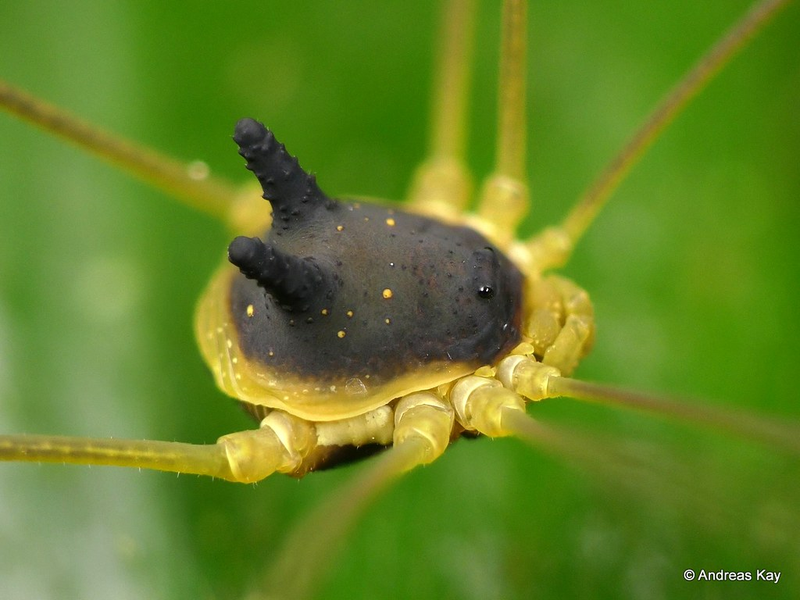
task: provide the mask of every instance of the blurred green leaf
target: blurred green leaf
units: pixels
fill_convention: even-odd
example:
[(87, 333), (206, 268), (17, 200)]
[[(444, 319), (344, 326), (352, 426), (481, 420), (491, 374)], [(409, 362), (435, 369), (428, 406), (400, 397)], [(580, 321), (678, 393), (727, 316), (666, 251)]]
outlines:
[[(513, 440), (459, 441), (439, 462), (409, 475), (376, 505), (354, 532), (333, 579), (324, 586), (324, 598), (796, 597), (800, 591), (800, 546), (797, 527), (798, 462), (737, 440), (566, 400), (531, 407), (543, 421), (603, 434), (645, 455), (656, 476), (662, 460), (671, 465), (653, 489), (647, 477), (620, 486), (610, 470), (574, 467)], [(4, 2), (0, 7), (0, 76), (105, 127), (185, 159), (201, 158), (226, 178), (249, 182), (230, 137), (236, 119), (248, 115), (266, 121), (330, 193), (403, 198), (410, 175), (424, 154), (436, 12), (430, 2), (381, 3), (111, 3)], [(797, 6), (792, 6), (739, 56), (671, 128), (626, 181), (579, 248), (566, 273), (591, 293), (598, 314), (598, 344), (577, 375), (799, 420), (797, 384), (791, 375), (800, 357), (798, 317), (800, 79)], [(46, 433), (211, 442), (224, 433), (253, 426), (234, 402), (216, 391), (194, 345), (191, 314), (200, 290), (224, 253), (227, 237), (219, 225), (9, 117), (0, 116), (0, 428), (5, 433)], [(128, 470), (4, 464), (0, 468), (0, 595), (4, 598), (236, 598), (262, 572), (295, 522), (351, 476), (356, 466), (295, 480), (279, 476), (253, 487)], [(559, 218), (680, 74), (749, 6), (745, 0), (566, 3), (546, 0), (531, 5), (531, 178), (535, 204), (525, 234)], [(493, 2), (480, 7), (470, 129), (470, 166), (479, 177), (491, 169), (499, 18)], [(686, 569), (783, 570), (780, 584), (684, 582)], [(672, 480), (689, 477), (689, 487), (672, 487)]]

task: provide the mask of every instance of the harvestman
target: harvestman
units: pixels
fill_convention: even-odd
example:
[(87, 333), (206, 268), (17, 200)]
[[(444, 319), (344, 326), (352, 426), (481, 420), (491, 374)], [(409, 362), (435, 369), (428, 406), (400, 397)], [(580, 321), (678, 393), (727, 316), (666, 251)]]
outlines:
[[(594, 322), (588, 295), (569, 281), (543, 272), (562, 266), (612, 190), (639, 156), (681, 108), (783, 2), (764, 2), (746, 17), (680, 83), (562, 223), (526, 241), (512, 237), (529, 204), (525, 178), (525, 7), (523, 2), (506, 2), (501, 63), (499, 133), (495, 171), (480, 190), (476, 213), (463, 214), (470, 199), (469, 178), (463, 166), (464, 73), (458, 61), (466, 41), (455, 33), (447, 37), (430, 155), (417, 174), (409, 203), (402, 210), (330, 199), (263, 126), (252, 120), (241, 120), (234, 137), (276, 214), (271, 221), (263, 203), (246, 196), (231, 204), (234, 194), (225, 182), (189, 178), (185, 166), (102, 133), (4, 83), (0, 89), (3, 107), (122, 165), (153, 184), (179, 194), (190, 205), (225, 220), (233, 230), (260, 237), (236, 238), (229, 249), (229, 260), (239, 268), (222, 267), (200, 304), (196, 329), (203, 353), (223, 390), (242, 401), (261, 422), (260, 429), (230, 434), (209, 446), (162, 442), (3, 435), (0, 444), (3, 459), (136, 466), (252, 483), (277, 471), (298, 475), (336, 463), (343, 447), (390, 446), (324, 513), (338, 515), (338, 523), (317, 539), (317, 552), (338, 535), (363, 505), (399, 473), (439, 458), (450, 442), (466, 431), (492, 436), (514, 435), (538, 444), (553, 434), (525, 413), (525, 402), (564, 395), (637, 408), (729, 430), (798, 451), (793, 429), (575, 380), (567, 377), (592, 345)], [(444, 286), (436, 282), (437, 266), (420, 257), (448, 255), (447, 271), (455, 277)], [(386, 347), (409, 348), (403, 363), (375, 360)], [(296, 548), (285, 553), (288, 561), (298, 561)], [(297, 573), (300, 566), (279, 566), (275, 569)], [(452, 3), (453, 23), (463, 7)], [(306, 563), (314, 549), (303, 549)]]

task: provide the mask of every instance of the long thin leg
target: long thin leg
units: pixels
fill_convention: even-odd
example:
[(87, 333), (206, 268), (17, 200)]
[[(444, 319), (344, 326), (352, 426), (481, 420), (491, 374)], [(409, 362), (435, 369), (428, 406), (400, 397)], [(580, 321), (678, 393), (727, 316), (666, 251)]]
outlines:
[[(544, 423), (524, 413), (511, 410), (503, 415), (504, 428), (513, 436), (524, 441), (536, 449), (568, 463), (574, 468), (582, 470), (601, 489), (616, 499), (625, 496), (634, 501), (639, 511), (643, 504), (653, 506), (658, 512), (676, 510), (688, 518), (699, 531), (707, 532), (717, 530), (733, 537), (742, 535), (742, 524), (751, 517), (760, 495), (759, 489), (729, 488), (725, 483), (727, 476), (719, 474), (726, 469), (740, 475), (742, 470), (754, 467), (732, 462), (699, 477), (699, 458), (693, 451), (667, 450), (663, 444), (652, 444), (647, 440), (599, 434), (595, 431), (573, 431), (559, 425)], [(786, 531), (797, 531), (798, 517), (792, 510), (776, 516), (773, 526)]]
[(795, 424), (778, 422), (764, 417), (743, 412), (733, 412), (731, 408), (719, 409), (694, 402), (681, 402), (656, 395), (632, 391), (596, 383), (583, 381), (562, 377), (553, 377), (548, 384), (548, 390), (554, 396), (565, 396), (581, 400), (585, 400), (622, 408), (630, 408), (696, 425), (701, 425), (756, 441), (800, 455), (800, 428)]
[(679, 402), (655, 395), (621, 389), (597, 383), (581, 381), (561, 376), (558, 369), (522, 355), (513, 355), (498, 363), (496, 377), (468, 376), (461, 379), (453, 386), (450, 396), (459, 422), (466, 428), (492, 437), (516, 435), (517, 431), (508, 428), (506, 418), (512, 412), (525, 414), (525, 398), (535, 401), (561, 396), (607, 404), (615, 407), (635, 409), (654, 415), (672, 418), (691, 425), (698, 425), (744, 437), (800, 456), (800, 426), (790, 423), (784, 423), (745, 413), (736, 413), (688, 402)]
[[(635, 443), (628, 439), (622, 441), (592, 432), (575, 432), (550, 423), (544, 423), (523, 412), (511, 410), (503, 414), (503, 424), (509, 435), (522, 440), (536, 449), (568, 462), (571, 466), (585, 471), (602, 484), (612, 486), (615, 490), (623, 489), (635, 497), (644, 497), (661, 502), (668, 499), (672, 502), (687, 501), (686, 495), (695, 491), (696, 483), (693, 473), (683, 465), (676, 464), (663, 454), (663, 448), (650, 446), (645, 443)], [(712, 494), (714, 508), (719, 511), (720, 505), (716, 494)], [(708, 502), (707, 493), (696, 495)]]
[[(697, 466), (692, 455), (674, 457), (646, 443), (637, 443), (599, 435), (594, 432), (572, 432), (560, 427), (542, 423), (527, 414), (520, 394), (535, 399), (555, 397), (563, 394), (588, 399), (606, 401), (615, 405), (640, 409), (654, 414), (676, 417), (685, 421), (744, 436), (765, 443), (771, 451), (776, 445), (796, 455), (800, 452), (800, 433), (796, 426), (775, 423), (743, 415), (737, 419), (726, 412), (692, 406), (630, 392), (621, 392), (605, 386), (561, 378), (556, 369), (523, 357), (511, 357), (508, 364), (498, 366), (499, 381), (492, 378), (476, 376), (465, 377), (452, 388), (451, 397), (458, 420), (466, 428), (493, 437), (516, 437), (543, 451), (566, 460), (596, 477), (600, 483), (611, 486), (615, 493), (621, 488), (661, 504), (683, 505), (705, 527), (709, 520), (723, 516), (722, 522), (741, 524), (741, 515), (751, 507), (743, 505), (739, 496), (731, 497), (708, 481), (697, 482)], [(786, 523), (793, 529), (797, 524), (792, 516)]]
[(293, 528), (289, 538), (285, 541), (277, 559), (271, 566), (263, 584), (246, 596), (246, 600), (263, 600), (272, 598), (284, 600), (299, 600), (312, 597), (317, 586), (322, 583), (340, 551), (340, 546), (349, 530), (362, 514), (395, 479), (420, 464), (425, 447), (418, 439), (411, 443), (391, 447), (380, 456), (372, 459), (366, 468), (304, 518), (300, 525)]
[(630, 170), (669, 124), (750, 39), (783, 8), (788, 4), (790, 0), (762, 0), (726, 32), (661, 101), (655, 109), (573, 207), (559, 227), (549, 229), (531, 239), (528, 243), (534, 262), (543, 269), (560, 267), (567, 262), (573, 249), (606, 202)]
[(448, 446), (453, 422), (453, 409), (432, 393), (420, 392), (401, 399), (395, 409), (394, 444), (380, 456), (376, 458), (356, 477), (352, 479), (331, 498), (327, 500), (295, 527), (261, 585), (247, 596), (247, 600), (263, 600), (269, 598), (285, 600), (298, 600), (313, 597), (315, 589), (325, 578), (328, 570), (333, 566), (345, 536), (353, 524), (384, 490), (399, 476), (417, 466), (429, 463), (438, 458)]
[(527, 2), (523, 0), (505, 0), (503, 12), (501, 52), (498, 93), (498, 125), (496, 167), (496, 173), (522, 181), (526, 179), (526, 164), (527, 146), (526, 142), (527, 122), (526, 84), (527, 16)]
[(237, 188), (225, 181), (208, 175), (207, 168), (198, 168), (195, 163), (183, 163), (149, 148), (109, 133), (73, 115), (67, 111), (38, 99), (24, 91), (0, 80), (0, 107), (22, 119), (66, 140), (110, 163), (121, 168), (140, 180), (173, 196), (192, 208), (207, 213), (223, 222), (227, 222), (230, 206), (238, 195)]
[(171, 472), (209, 476), (234, 482), (249, 483), (261, 480), (277, 471), (288, 473), (294, 472), (300, 468), (304, 457), (313, 446), (313, 427), (307, 423), (275, 410), (262, 423), (260, 429), (237, 432), (221, 437), (216, 444), (202, 445), (146, 440), (100, 439), (37, 435), (14, 435), (0, 436), (0, 461), (41, 462), (143, 468)]
[[(722, 522), (740, 524), (742, 515), (751, 508), (739, 495), (730, 496), (709, 480), (697, 481), (696, 457), (690, 454), (673, 456), (647, 443), (599, 435), (595, 432), (575, 432), (556, 425), (545, 424), (527, 414), (522, 396), (536, 400), (554, 397), (570, 391), (568, 395), (594, 399), (606, 396), (616, 406), (634, 407), (659, 415), (677, 416), (693, 424), (701, 424), (739, 435), (743, 434), (766, 444), (771, 451), (777, 442), (792, 453), (800, 452), (800, 434), (796, 427), (771, 424), (763, 420), (733, 419), (726, 412), (679, 406), (675, 403), (630, 392), (620, 393), (608, 387), (560, 378), (557, 369), (522, 356), (512, 356), (499, 363), (497, 377), (469, 376), (461, 379), (453, 387), (450, 395), (459, 423), (469, 430), (474, 430), (492, 437), (516, 437), (545, 452), (564, 459), (594, 476), (599, 483), (610, 486), (616, 496), (619, 489), (625, 489), (633, 495), (652, 501), (663, 507), (664, 503), (683, 506), (684, 511), (696, 517), (699, 525), (707, 526), (710, 520), (723, 516)], [(785, 520), (787, 528), (797, 527), (793, 516)]]
[(479, 201), (478, 214), (496, 228), (495, 235), (501, 239), (512, 240), (517, 226), (527, 212), (529, 201), (526, 172), (526, 141), (527, 123), (526, 86), (527, 8), (525, 0), (505, 0), (503, 10), (500, 70), (498, 93), (498, 123), (497, 150), (495, 171), (485, 182)]
[(0, 461), (16, 461), (135, 467), (181, 473), (204, 475), (234, 481), (223, 446), (217, 445), (196, 445), (183, 443), (140, 440), (73, 438), (60, 436), (28, 435), (0, 435)]
[[(503, 392), (510, 392), (535, 401), (548, 398), (565, 397), (601, 403), (615, 407), (639, 410), (653, 415), (671, 418), (692, 425), (698, 425), (743, 437), (800, 455), (800, 427), (796, 424), (779, 422), (759, 416), (745, 413), (736, 413), (689, 401), (680, 402), (656, 395), (622, 389), (598, 383), (582, 381), (561, 376), (557, 369), (530, 358), (518, 355), (509, 357), (500, 362), (497, 368), (497, 378), (504, 388), (497, 389), (495, 380), (473, 377), (477, 383), (473, 388), (485, 388), (484, 395), (490, 397), (492, 402), (497, 403)], [(473, 398), (470, 390), (462, 402), (467, 404), (480, 397)], [(519, 405), (512, 403), (505, 403), (519, 411)], [(474, 414), (481, 409), (468, 409)], [(476, 427), (480, 432), (487, 433), (480, 427)], [(504, 431), (498, 424), (496, 430)]]
[(428, 214), (454, 214), (464, 210), (469, 200), (472, 184), (464, 163), (466, 139), (466, 129), (470, 76), (469, 64), (472, 53), (474, 21), (474, 0), (450, 0), (443, 5), (440, 45), (432, 110), (431, 138), (429, 142), (428, 157), (416, 172), (410, 195), (411, 206)]

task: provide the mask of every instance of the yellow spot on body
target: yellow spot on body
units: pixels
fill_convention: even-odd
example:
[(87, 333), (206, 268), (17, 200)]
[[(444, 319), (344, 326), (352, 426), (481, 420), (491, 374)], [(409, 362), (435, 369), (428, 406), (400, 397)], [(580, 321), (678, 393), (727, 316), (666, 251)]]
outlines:
[(337, 335), (340, 339), (345, 337), (346, 336), (346, 332), (343, 330), (339, 330), (337, 333)]
[(389, 288), (387, 288), (382, 291), (382, 295), (384, 299), (388, 299), (392, 298), (393, 294), (392, 290)]
[(241, 380), (242, 377), (240, 373), (236, 373), (236, 375), (235, 376), (237, 380)]
[(347, 317), (352, 318), (354, 316), (354, 312), (352, 310), (348, 310), (346, 313)]
[(386, 224), (391, 227), (395, 226), (396, 223), (394, 219), (392, 218), (387, 218), (386, 220)]
[(327, 308), (325, 308), (321, 310), (321, 314), (324, 316), (326, 316), (330, 313), (329, 312)]
[(386, 318), (385, 321), (386, 324), (390, 324), (391, 322), (392, 321), (388, 318)]
[(254, 306), (251, 304), (249, 304), (246, 309), (246, 311), (247, 317), (252, 318), (254, 314)]
[(237, 357), (233, 357), (231, 360), (233, 364), (237, 364), (238, 363), (238, 359)]
[(232, 344), (232, 340), (228, 339), (226, 342), (226, 344), (229, 349), (232, 348), (233, 342)]
[(268, 354), (270, 357), (274, 356), (274, 353), (271, 349), (268, 353)]
[(343, 231), (344, 227), (341, 225), (337, 225), (336, 230), (339, 231)]

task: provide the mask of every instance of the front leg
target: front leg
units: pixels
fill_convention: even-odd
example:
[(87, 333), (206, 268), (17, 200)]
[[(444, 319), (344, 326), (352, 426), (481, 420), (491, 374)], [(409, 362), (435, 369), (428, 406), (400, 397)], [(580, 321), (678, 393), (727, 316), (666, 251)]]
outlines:
[(544, 364), (555, 367), (564, 375), (569, 375), (574, 371), (580, 359), (588, 353), (594, 343), (595, 325), (593, 307), (586, 292), (569, 280), (553, 275), (536, 281), (530, 284), (529, 292), (531, 317), (525, 327), (525, 334), (530, 338), (534, 348), (534, 355)]

